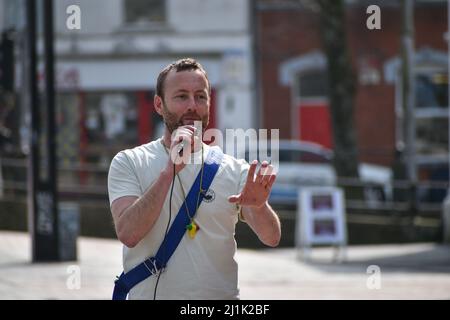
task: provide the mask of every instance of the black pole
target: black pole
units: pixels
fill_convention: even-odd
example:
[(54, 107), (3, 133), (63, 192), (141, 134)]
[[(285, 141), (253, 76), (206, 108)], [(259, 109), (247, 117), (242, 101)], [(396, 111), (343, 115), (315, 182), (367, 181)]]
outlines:
[(44, 0), (43, 4), (44, 36), (45, 77), (45, 94), (44, 105), (40, 108), (37, 88), (36, 23), (36, 0), (27, 0), (27, 42), (28, 70), (29, 102), (31, 113), (31, 128), (29, 189), (29, 217), (32, 240), (32, 258), (34, 262), (45, 261), (56, 261), (60, 260), (58, 237), (57, 187), (56, 152), (55, 154), (56, 141), (54, 95), (54, 80), (53, 27), (53, 5), (52, 0)]
[(31, 119), (30, 148), (28, 171), (28, 206), (29, 208), (28, 213), (29, 217), (28, 222), (32, 240), (32, 260), (36, 262), (37, 251), (39, 246), (36, 240), (36, 208), (37, 206), (35, 193), (38, 188), (39, 176), (38, 168), (40, 167), (40, 160), (38, 155), (39, 147), (37, 139), (40, 135), (39, 116), (39, 112), (37, 102), (36, 63), (36, 8), (35, 1), (31, 0), (27, 0), (26, 5), (26, 50), (25, 69), (26, 69), (28, 92), (27, 103), (29, 107)]
[(57, 185), (57, 161), (56, 154), (57, 142), (56, 121), (54, 67), (55, 63), (54, 58), (54, 36), (53, 13), (53, 0), (44, 0), (44, 11), (44, 45), (45, 67), (45, 75), (46, 83), (45, 87), (46, 91), (45, 95), (47, 122), (47, 135), (46, 139), (48, 154), (48, 168), (49, 172), (48, 181), (48, 189), (52, 196), (53, 202), (52, 206), (54, 219), (53, 221), (55, 233), (54, 235), (55, 241), (53, 247), (56, 247), (55, 259), (60, 260), (60, 250), (59, 232), (58, 198)]
[[(56, 130), (55, 126), (56, 120), (55, 104), (54, 73), (54, 62), (53, 27), (53, 0), (44, 0), (44, 37), (45, 41), (44, 44), (45, 66), (46, 92), (46, 96), (48, 119), (48, 132), (49, 138), (47, 141), (49, 150), (53, 156), (49, 157), (49, 171), (56, 173), (56, 163), (55, 159), (56, 149)], [(54, 188), (55, 192), (56, 188)]]

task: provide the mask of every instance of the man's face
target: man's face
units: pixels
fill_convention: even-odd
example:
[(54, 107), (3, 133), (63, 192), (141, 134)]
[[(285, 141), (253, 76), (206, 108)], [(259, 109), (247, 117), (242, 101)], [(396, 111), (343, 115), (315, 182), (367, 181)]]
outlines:
[(205, 76), (200, 70), (184, 71), (177, 72), (172, 69), (167, 75), (164, 84), (164, 97), (161, 102), (162, 104), (161, 112), (165, 123), (170, 133), (171, 133), (179, 127), (186, 125), (193, 125), (195, 121), (202, 121), (203, 130), (205, 130), (209, 121), (209, 111), (210, 99), (207, 80)]

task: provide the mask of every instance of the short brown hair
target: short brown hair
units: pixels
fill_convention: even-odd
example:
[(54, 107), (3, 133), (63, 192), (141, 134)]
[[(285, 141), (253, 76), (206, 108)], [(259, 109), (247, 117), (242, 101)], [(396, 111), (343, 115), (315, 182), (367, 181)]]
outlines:
[(164, 100), (164, 82), (166, 78), (168, 73), (174, 68), (176, 72), (185, 71), (199, 70), (205, 75), (208, 85), (208, 91), (211, 95), (211, 86), (206, 72), (202, 66), (199, 62), (192, 58), (183, 58), (172, 63), (168, 65), (162, 70), (158, 76), (157, 80), (156, 89), (156, 94)]

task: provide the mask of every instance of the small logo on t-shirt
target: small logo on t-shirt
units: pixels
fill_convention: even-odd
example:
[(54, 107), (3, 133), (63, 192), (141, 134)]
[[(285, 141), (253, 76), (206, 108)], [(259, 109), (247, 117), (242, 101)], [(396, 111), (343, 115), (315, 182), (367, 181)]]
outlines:
[(210, 187), (206, 193), (204, 197), (204, 201), (209, 203), (213, 201), (214, 201), (215, 197), (215, 193)]

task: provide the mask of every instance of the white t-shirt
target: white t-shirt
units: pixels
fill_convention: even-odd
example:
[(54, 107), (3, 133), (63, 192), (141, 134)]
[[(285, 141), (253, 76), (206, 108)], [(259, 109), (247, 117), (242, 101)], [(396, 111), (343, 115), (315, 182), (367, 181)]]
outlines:
[[(210, 187), (208, 200), (204, 199), (195, 216), (195, 222), (201, 227), (193, 240), (186, 233), (168, 262), (166, 269), (161, 275), (157, 289), (156, 299), (239, 299), (237, 272), (237, 264), (235, 260), (236, 244), (234, 237), (235, 225), (238, 220), (237, 206), (228, 202), (228, 196), (240, 193), (246, 181), (249, 165), (245, 160), (238, 160), (226, 154)], [(115, 200), (124, 196), (141, 196), (159, 176), (167, 164), (168, 157), (160, 138), (158, 140), (130, 149), (119, 152), (112, 161), (108, 177), (108, 186), (110, 205)], [(123, 247), (123, 263), (125, 273), (149, 257), (154, 256), (161, 245), (169, 218), (169, 190), (160, 215), (152, 229), (134, 248)], [(157, 276), (151, 276), (134, 287), (129, 294), (129, 299), (153, 299)], [(201, 168), (201, 164), (188, 164), (179, 174), (186, 196)], [(184, 200), (178, 180), (176, 177), (172, 200), (171, 224)], [(197, 163), (201, 163), (201, 151), (194, 154)], [(204, 145), (204, 158), (211, 147)]]

